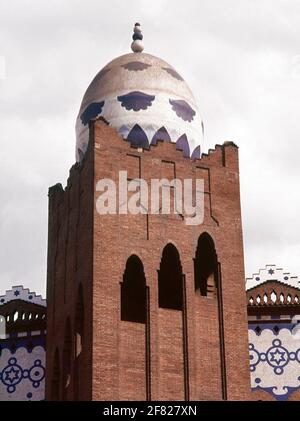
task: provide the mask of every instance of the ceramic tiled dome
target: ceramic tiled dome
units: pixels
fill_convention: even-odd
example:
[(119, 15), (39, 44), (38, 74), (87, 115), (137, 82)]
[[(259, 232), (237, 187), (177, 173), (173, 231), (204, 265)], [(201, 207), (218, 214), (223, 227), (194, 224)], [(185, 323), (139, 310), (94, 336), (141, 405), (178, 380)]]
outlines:
[(88, 140), (89, 121), (102, 116), (125, 139), (131, 142), (136, 147), (147, 148), (159, 140), (175, 142), (178, 149), (182, 149), (184, 154), (197, 159), (200, 155), (200, 145), (202, 141), (202, 122), (192, 93), (185, 81), (169, 64), (162, 60), (149, 54), (143, 53), (142, 36), (138, 25), (136, 25), (132, 48), (135, 52), (118, 57), (105, 66), (95, 77), (88, 88), (83, 98), (76, 124), (77, 143), (76, 148), (76, 158), (79, 162), (84, 155), (87, 148)]

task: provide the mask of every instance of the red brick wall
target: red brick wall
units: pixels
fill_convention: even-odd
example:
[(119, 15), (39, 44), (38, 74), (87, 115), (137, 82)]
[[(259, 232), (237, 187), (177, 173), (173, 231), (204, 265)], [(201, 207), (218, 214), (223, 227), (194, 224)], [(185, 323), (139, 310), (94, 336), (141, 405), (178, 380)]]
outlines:
[(118, 363), (119, 369), (119, 400), (146, 400), (146, 375), (145, 371), (146, 363), (146, 354), (145, 343), (146, 339), (145, 334), (145, 324), (123, 321), (120, 325), (119, 352), (119, 359)]
[(221, 359), (221, 354), (218, 331), (219, 329), (218, 312), (218, 308), (216, 299), (209, 299), (205, 297), (197, 296), (195, 298), (195, 304), (196, 309), (195, 314), (195, 332), (200, 332), (197, 334), (197, 348), (195, 349), (196, 367), (196, 393), (195, 398), (196, 400), (198, 395), (202, 399), (215, 400), (222, 399)]
[[(186, 285), (186, 310), (188, 351), (186, 355), (185, 372), (188, 379), (189, 398), (194, 399), (222, 399), (220, 321), (223, 325), (225, 354), (223, 368), (226, 373), (226, 383), (223, 374), (223, 390), (226, 384), (227, 399), (249, 399), (250, 383), (245, 289), (244, 280), (243, 250), (239, 187), (238, 150), (233, 143), (218, 147), (200, 160), (193, 161), (184, 157), (174, 144), (159, 142), (148, 151), (139, 151), (118, 136), (116, 132), (101, 121), (97, 121), (92, 128), (90, 148), (82, 164), (73, 168), (68, 186), (82, 191), (71, 198), (68, 189), (51, 193), (49, 207), (48, 312), (47, 386), (46, 391), (49, 400), (52, 371), (51, 360), (56, 346), (63, 347), (63, 327), (67, 316), (74, 313), (75, 290), (80, 280), (84, 287), (85, 313), (85, 345), (81, 397), (95, 400), (144, 399), (147, 375), (145, 361), (146, 349), (144, 325), (134, 325), (120, 320), (120, 287), (127, 259), (135, 253), (143, 262), (146, 281), (149, 291), (150, 371), (151, 399), (184, 399), (187, 387), (184, 381), (182, 311), (158, 309), (158, 273), (163, 249), (169, 241), (176, 246), (179, 253)], [(128, 170), (128, 178), (141, 177), (148, 181), (152, 178), (170, 177), (170, 170), (179, 179), (205, 177), (205, 223), (197, 226), (187, 226), (181, 216), (167, 215), (99, 215), (95, 208), (95, 202), (99, 194), (96, 190), (96, 181), (107, 177), (117, 181), (119, 170)], [(195, 296), (194, 281), (194, 259), (199, 236), (206, 231), (214, 240), (222, 277), (221, 306), (223, 317), (218, 316), (218, 299)], [(56, 223), (59, 213), (59, 204), (63, 203), (65, 210), (67, 198), (72, 202), (72, 208), (82, 208), (76, 228), (73, 221), (68, 229), (77, 231), (77, 244), (72, 247), (78, 259), (75, 274), (68, 267), (65, 283), (66, 299), (63, 303), (63, 272), (62, 268), (64, 259), (55, 259), (57, 239)], [(70, 249), (65, 260), (67, 267), (73, 264), (70, 255), (74, 236), (69, 235)], [(65, 212), (60, 229), (67, 223)], [(59, 279), (54, 279), (55, 271), (59, 271)], [(54, 317), (50, 317), (54, 310), (54, 296), (56, 301)], [(71, 387), (69, 398), (73, 399)], [(53, 294), (54, 283), (57, 291)], [(63, 254), (63, 246), (58, 253)]]
[(182, 311), (167, 309), (163, 308), (159, 308), (158, 313), (158, 332), (157, 339), (158, 345), (157, 349), (158, 355), (158, 365), (159, 389), (157, 399), (166, 400), (184, 400), (185, 396), (184, 381), (184, 366), (183, 343), (183, 334)]

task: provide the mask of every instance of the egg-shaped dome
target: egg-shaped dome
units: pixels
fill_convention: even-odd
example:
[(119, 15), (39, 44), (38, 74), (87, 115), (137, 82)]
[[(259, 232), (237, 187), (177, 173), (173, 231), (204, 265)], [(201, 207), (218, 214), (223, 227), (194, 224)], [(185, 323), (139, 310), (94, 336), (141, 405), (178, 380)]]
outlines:
[(141, 40), (134, 41), (137, 52), (123, 55), (115, 59), (108, 64), (98, 73), (89, 86), (83, 98), (76, 124), (76, 158), (79, 162), (84, 155), (88, 144), (89, 121), (102, 116), (126, 140), (136, 147), (148, 148), (159, 140), (167, 141), (176, 143), (178, 149), (183, 150), (184, 155), (197, 159), (200, 155), (200, 145), (202, 141), (202, 123), (193, 94), (184, 80), (172, 66), (157, 57), (141, 52)]

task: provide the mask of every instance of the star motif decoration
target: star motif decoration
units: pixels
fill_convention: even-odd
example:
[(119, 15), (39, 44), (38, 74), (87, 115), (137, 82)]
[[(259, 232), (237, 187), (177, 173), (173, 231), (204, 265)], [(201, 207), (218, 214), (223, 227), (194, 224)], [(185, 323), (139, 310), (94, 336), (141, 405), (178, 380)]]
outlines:
[(17, 289), (14, 293), (15, 297), (16, 296), (20, 295), (20, 293)]
[(269, 269), (268, 273), (271, 275), (275, 274), (274, 273), (274, 270), (273, 269)]
[(281, 363), (286, 361), (285, 358), (285, 351), (281, 351), (277, 348), (274, 352), (270, 352), (271, 356), (272, 356), (270, 360), (271, 362), (275, 362), (278, 366)]
[(14, 381), (19, 379), (19, 369), (14, 369), (12, 366), (11, 369), (6, 371), (5, 373), (6, 377), (5, 380), (10, 382), (11, 384), (15, 382)]

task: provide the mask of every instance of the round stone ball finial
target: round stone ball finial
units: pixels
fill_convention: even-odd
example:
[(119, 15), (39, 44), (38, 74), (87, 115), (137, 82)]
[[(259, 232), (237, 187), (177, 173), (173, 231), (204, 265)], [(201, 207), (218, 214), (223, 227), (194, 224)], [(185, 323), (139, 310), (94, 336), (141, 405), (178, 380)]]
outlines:
[(135, 23), (134, 29), (133, 30), (134, 32), (132, 37), (133, 41), (131, 45), (131, 48), (134, 53), (141, 53), (144, 49), (143, 41), (143, 37), (140, 25), (139, 23)]

